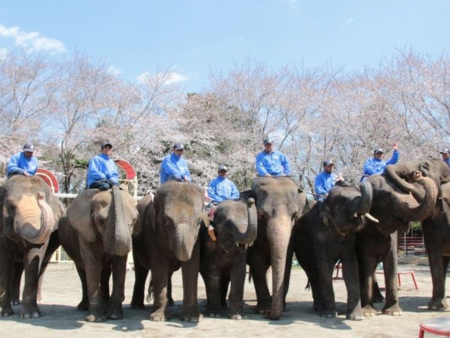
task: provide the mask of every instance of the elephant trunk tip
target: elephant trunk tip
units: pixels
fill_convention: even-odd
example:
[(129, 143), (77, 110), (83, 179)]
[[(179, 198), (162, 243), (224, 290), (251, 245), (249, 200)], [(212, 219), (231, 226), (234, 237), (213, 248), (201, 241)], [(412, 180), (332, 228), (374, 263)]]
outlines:
[(255, 204), (255, 199), (251, 197), (250, 197), (247, 202), (248, 206), (253, 206), (251, 205)]

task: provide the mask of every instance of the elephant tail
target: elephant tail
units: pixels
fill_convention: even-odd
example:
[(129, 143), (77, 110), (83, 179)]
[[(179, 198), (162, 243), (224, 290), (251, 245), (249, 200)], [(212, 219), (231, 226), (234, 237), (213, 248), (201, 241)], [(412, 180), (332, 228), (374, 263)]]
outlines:
[(310, 280), (308, 279), (307, 283), (305, 287), (305, 290), (309, 291), (311, 288)]

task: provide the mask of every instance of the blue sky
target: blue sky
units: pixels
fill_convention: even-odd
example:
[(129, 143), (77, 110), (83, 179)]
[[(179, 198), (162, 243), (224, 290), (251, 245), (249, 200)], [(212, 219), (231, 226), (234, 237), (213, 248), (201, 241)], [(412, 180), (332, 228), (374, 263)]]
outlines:
[(77, 51), (87, 55), (104, 57), (124, 79), (131, 80), (137, 78), (140, 74), (170, 67), (175, 71), (173, 80), (182, 82), (187, 91), (196, 91), (208, 85), (209, 70), (226, 70), (236, 63), (240, 63), (249, 58), (263, 63), (274, 68), (288, 64), (294, 64), (315, 67), (330, 63), (337, 67), (344, 66), (347, 71), (362, 69), (365, 65), (376, 67), (384, 57), (390, 58), (396, 50), (411, 47), (416, 51), (437, 57), (442, 53), (448, 53), (450, 48), (450, 0), (374, 0), (370, 1), (356, 0), (176, 0), (128, 0), (124, 1), (84, 0), (2, 0), (0, 4), (0, 51), (21, 47), (52, 54), (52, 57), (63, 57)]

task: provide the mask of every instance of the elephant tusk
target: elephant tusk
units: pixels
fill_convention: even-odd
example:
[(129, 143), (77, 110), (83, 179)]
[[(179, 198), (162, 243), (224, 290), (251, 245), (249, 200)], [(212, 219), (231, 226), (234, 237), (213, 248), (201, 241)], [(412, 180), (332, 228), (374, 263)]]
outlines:
[(239, 247), (239, 243), (237, 242), (236, 241), (236, 246)]
[(247, 244), (245, 244), (245, 249), (247, 249), (249, 245)]
[(368, 213), (367, 213), (363, 215), (365, 216), (365, 217), (372, 221), (376, 223), (379, 223), (379, 220), (372, 216)]

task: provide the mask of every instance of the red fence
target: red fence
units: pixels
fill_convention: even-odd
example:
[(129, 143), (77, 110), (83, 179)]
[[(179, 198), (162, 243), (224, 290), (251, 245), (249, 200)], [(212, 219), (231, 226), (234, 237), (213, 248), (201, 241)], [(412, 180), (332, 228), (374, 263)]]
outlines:
[(398, 236), (398, 250), (401, 251), (405, 251), (406, 253), (411, 252), (417, 255), (424, 254), (426, 254), (425, 246), (424, 242), (423, 237), (402, 236)]

